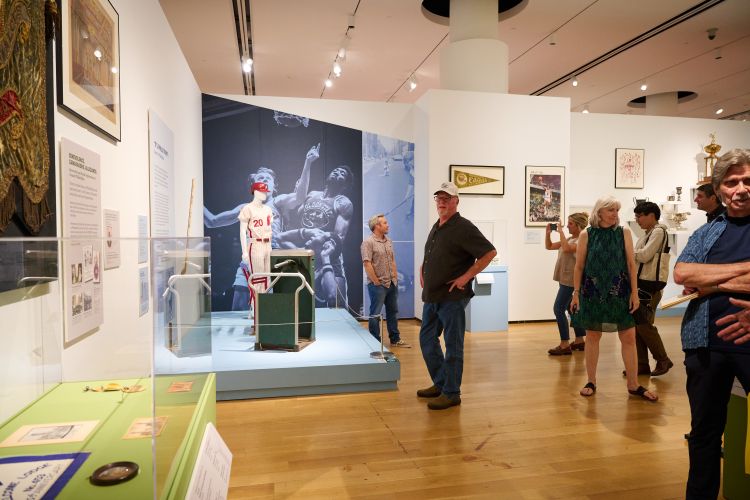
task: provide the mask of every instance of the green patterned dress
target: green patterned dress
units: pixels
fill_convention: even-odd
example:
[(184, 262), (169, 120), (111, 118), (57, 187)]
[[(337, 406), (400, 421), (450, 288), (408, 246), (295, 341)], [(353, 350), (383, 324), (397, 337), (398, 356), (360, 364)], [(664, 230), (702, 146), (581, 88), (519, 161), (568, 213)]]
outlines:
[(573, 316), (573, 324), (588, 330), (606, 332), (624, 330), (635, 326), (635, 322), (629, 311), (629, 301), (631, 289), (624, 245), (623, 229), (620, 225), (607, 228), (587, 228), (588, 236), (587, 255), (579, 293), (579, 312)]

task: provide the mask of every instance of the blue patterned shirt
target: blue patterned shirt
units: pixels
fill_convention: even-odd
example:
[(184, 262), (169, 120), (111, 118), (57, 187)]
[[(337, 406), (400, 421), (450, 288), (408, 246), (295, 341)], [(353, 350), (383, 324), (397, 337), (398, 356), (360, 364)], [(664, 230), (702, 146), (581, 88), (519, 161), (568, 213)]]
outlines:
[[(683, 317), (681, 332), (682, 350), (708, 347), (709, 317), (709, 297), (705, 296), (690, 301)], [(686, 246), (678, 258), (677, 263), (705, 263), (711, 249), (727, 227), (726, 212), (718, 216), (713, 222), (705, 224), (698, 229), (695, 233), (691, 235)]]

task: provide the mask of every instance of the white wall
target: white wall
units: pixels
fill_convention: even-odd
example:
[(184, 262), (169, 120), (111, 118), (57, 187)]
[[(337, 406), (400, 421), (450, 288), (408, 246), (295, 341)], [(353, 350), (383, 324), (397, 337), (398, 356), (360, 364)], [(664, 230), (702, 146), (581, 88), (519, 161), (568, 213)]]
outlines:
[[(689, 234), (705, 222), (705, 213), (694, 208), (689, 208), (692, 200), (691, 189), (695, 186), (703, 167), (705, 154), (702, 148), (710, 142), (709, 133), (716, 133), (717, 143), (723, 145), (719, 155), (735, 147), (750, 148), (750, 123), (730, 120), (716, 120), (687, 118), (571, 113), (571, 172), (573, 181), (569, 182), (568, 201), (570, 205), (592, 206), (598, 197), (612, 195), (621, 201), (623, 207), (620, 213), (622, 225), (633, 218), (634, 197), (646, 197), (655, 202), (664, 202), (677, 186), (682, 186), (684, 208), (691, 211), (690, 218), (684, 224), (688, 229), (673, 242), (673, 263), (686, 242)], [(645, 189), (614, 189), (614, 168), (615, 148), (632, 148), (645, 150), (644, 170), (645, 174)], [(681, 293), (681, 288), (671, 282), (665, 290), (664, 296), (669, 297)]]
[[(508, 265), (509, 287), (509, 317), (510, 321), (545, 319), (552, 317), (551, 309), (557, 289), (551, 280), (556, 254), (545, 250), (543, 245), (524, 245), (524, 236), (527, 231), (543, 233), (543, 229), (524, 227), (525, 182), (525, 165), (546, 166), (569, 166), (569, 103), (568, 99), (473, 92), (431, 90), (417, 103), (416, 136), (418, 140), (415, 151), (416, 164), (415, 249), (415, 269), (419, 268), (423, 255), (423, 243), (437, 216), (432, 194), (442, 181), (449, 180), (449, 164), (505, 166), (505, 195), (501, 197), (467, 196), (460, 197), (459, 212), (472, 221), (495, 221), (494, 241), (501, 263)], [(415, 311), (421, 313), (421, 301), (415, 297)]]
[[(195, 177), (198, 187), (193, 207), (193, 221), (202, 221), (202, 147), (201, 94), (157, 0), (111, 0), (119, 16), (122, 142), (114, 142), (89, 129), (85, 124), (57, 108), (54, 116), (55, 138), (55, 170), (59, 173), (59, 142), (65, 137), (98, 153), (101, 158), (102, 206), (120, 211), (121, 237), (137, 237), (137, 215), (149, 215), (149, 172), (148, 109), (153, 109), (175, 133), (175, 211), (177, 217), (174, 235), (185, 237), (191, 178)], [(147, 375), (150, 371), (152, 314), (138, 318), (138, 265), (135, 258), (136, 242), (123, 242), (123, 263), (120, 268), (103, 271), (104, 293), (104, 322), (100, 330), (62, 351), (62, 380), (110, 379), (120, 376)], [(40, 298), (0, 308), (0, 320), (20, 325), (29, 338), (42, 338), (42, 333), (34, 330), (34, 324), (23, 319), (38, 317), (40, 308), (47, 308)], [(15, 342), (18, 351), (8, 355), (23, 360), (42, 348), (56, 353), (60, 346), (41, 345), (29, 347), (26, 342)], [(31, 381), (41, 379), (39, 363), (31, 363), (26, 374), (15, 374), (18, 380)], [(191, 235), (203, 236), (203, 224), (197, 223), (192, 226)], [(56, 213), (61, 228), (61, 198), (58, 190)], [(37, 328), (50, 332), (52, 325), (36, 324)], [(62, 343), (62, 335), (59, 331), (56, 342)]]

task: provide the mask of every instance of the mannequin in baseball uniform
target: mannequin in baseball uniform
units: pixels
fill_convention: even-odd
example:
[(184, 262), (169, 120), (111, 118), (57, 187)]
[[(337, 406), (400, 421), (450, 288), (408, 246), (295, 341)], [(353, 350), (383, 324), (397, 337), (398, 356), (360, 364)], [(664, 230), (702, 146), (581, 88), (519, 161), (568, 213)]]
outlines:
[(255, 306), (255, 292), (263, 293), (268, 287), (270, 277), (251, 277), (255, 273), (267, 273), (271, 272), (270, 263), (273, 216), (272, 209), (265, 204), (269, 191), (268, 185), (263, 182), (254, 182), (250, 188), (253, 195), (253, 200), (242, 208), (239, 215), (240, 225), (240, 240), (242, 247), (242, 261), (248, 268), (247, 276), (253, 286), (250, 288), (251, 294), (251, 308), (249, 317), (253, 317)]

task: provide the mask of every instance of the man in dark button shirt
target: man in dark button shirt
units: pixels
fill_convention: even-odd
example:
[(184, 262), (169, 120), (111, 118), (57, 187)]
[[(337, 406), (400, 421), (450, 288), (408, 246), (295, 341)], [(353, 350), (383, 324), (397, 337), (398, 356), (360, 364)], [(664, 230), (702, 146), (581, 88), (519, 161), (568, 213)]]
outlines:
[(720, 158), (713, 172), (712, 183), (726, 206), (726, 213), (718, 215), (715, 221), (700, 228), (691, 236), (674, 269), (674, 282), (685, 285), (687, 293), (698, 291), (700, 297), (691, 301), (684, 315), (681, 333), (687, 376), (686, 386), (691, 410), (691, 432), (688, 440), (690, 464), (686, 495), (687, 500), (717, 498), (720, 486), (720, 464), (721, 442), (727, 417), (727, 407), (734, 379), (738, 378), (746, 394), (750, 389), (750, 340), (747, 306), (750, 298), (750, 149), (733, 149)]
[[(424, 360), (433, 383), (431, 387), (417, 391), (418, 397), (433, 398), (428, 404), (429, 409), (440, 410), (461, 404), (460, 389), (463, 367), (463, 349), (465, 330), (465, 308), (473, 294), (471, 283), (473, 277), (487, 267), (497, 253), (493, 246), (470, 221), (462, 217), (457, 211), (459, 200), (457, 187), (451, 182), (444, 182), (434, 194), (439, 218), (430, 231), (425, 245), (423, 262), (420, 271), (420, 281), (422, 288), (423, 313), (419, 340)], [(446, 349), (444, 354), (438, 339), (443, 332)]]
[(696, 189), (696, 195), (694, 200), (698, 209), (706, 212), (707, 223), (709, 223), (716, 219), (720, 214), (724, 213), (726, 209), (716, 194), (711, 184), (703, 184)]

